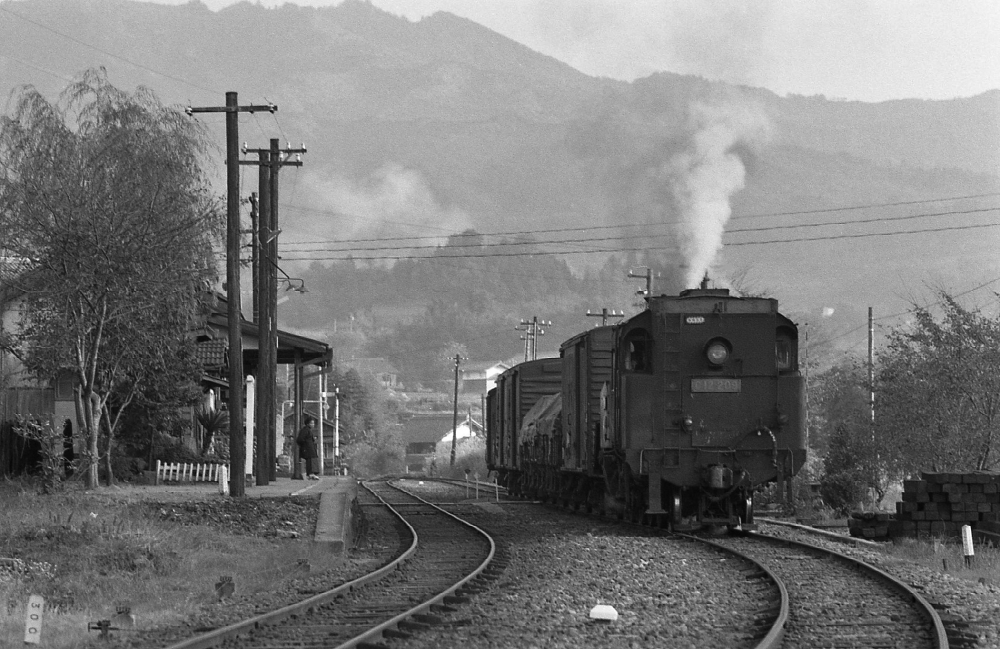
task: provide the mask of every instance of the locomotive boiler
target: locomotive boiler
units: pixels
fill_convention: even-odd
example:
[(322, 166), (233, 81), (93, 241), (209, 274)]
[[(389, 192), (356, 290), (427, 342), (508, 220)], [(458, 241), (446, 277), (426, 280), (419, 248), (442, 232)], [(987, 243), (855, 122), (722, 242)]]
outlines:
[(525, 362), (502, 374), (488, 396), (487, 463), (510, 492), (588, 509), (611, 509), (634, 521), (645, 516), (677, 528), (716, 525), (753, 527), (753, 493), (772, 482), (784, 487), (805, 461), (804, 382), (799, 370), (797, 325), (779, 312), (776, 299), (732, 297), (727, 289), (710, 289), (704, 286), (671, 296), (648, 297), (646, 310), (623, 322), (582, 332), (561, 344), (560, 358)]

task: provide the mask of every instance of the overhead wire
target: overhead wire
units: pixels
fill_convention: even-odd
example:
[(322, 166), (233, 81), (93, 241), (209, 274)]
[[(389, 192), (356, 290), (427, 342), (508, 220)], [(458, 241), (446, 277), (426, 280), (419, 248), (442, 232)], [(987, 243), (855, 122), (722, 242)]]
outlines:
[(6, 54), (0, 54), (0, 57), (19, 63), (43, 73), (48, 74), (63, 81), (70, 83), (74, 82), (73, 78), (37, 65), (19, 58)]
[[(961, 215), (999, 211), (1000, 206), (968, 210), (959, 210), (892, 217), (882, 217), (849, 221), (837, 221), (802, 224), (792, 224), (728, 230), (723, 234), (729, 235), (740, 233), (770, 231), (787, 229), (825, 227), (900, 221), (954, 215)], [(498, 247), (533, 245), (549, 245), (590, 242), (624, 241), (636, 239), (646, 240), (658, 237), (673, 237), (674, 233), (652, 233), (646, 232), (641, 234), (593, 238), (550, 240), (504, 241), (485, 244), (477, 242), (466, 245), (459, 243), (453, 243), (450, 236), (448, 248), (483, 247), (493, 248)], [(396, 245), (373, 247), (355, 247), (348, 249), (354, 252), (363, 251), (439, 249), (440, 245)], [(299, 248), (289, 251), (298, 253), (313, 252), (337, 252), (341, 250), (324, 247), (317, 248)], [(680, 222), (671, 221), (659, 225), (675, 225)], [(477, 239), (497, 235), (476, 235)], [(299, 241), (296, 245), (306, 245)]]
[[(877, 318), (873, 318), (873, 322), (879, 322), (895, 318), (913, 313), (916, 308), (929, 309), (935, 306), (942, 304), (944, 300), (937, 300), (918, 307), (914, 307), (903, 311), (883, 316)], [(867, 323), (858, 326), (849, 330), (818, 342), (817, 345), (826, 345), (840, 339), (848, 336), (868, 326)], [(982, 289), (994, 283), (1000, 282), (1000, 276), (961, 292), (950, 297), (958, 298)], [(857, 347), (857, 344), (852, 347)]]
[(97, 47), (51, 27), (13, 11), (6, 5), (10, 3), (0, 3), (0, 11), (4, 12), (21, 20), (87, 48), (98, 52), (107, 56), (135, 67), (179, 83), (210, 92), (217, 92), (215, 89), (210, 89), (185, 79), (155, 69), (104, 49)]
[[(397, 261), (407, 259), (448, 258), (488, 258), (554, 255), (568, 255), (602, 253), (668, 251), (674, 247), (654, 246), (620, 247), (596, 248), (584, 250), (537, 250), (517, 252), (487, 252), (454, 254), (454, 253), (398, 255), (360, 256), (352, 254), (352, 250), (332, 251), (343, 253), (337, 256), (308, 256), (286, 257), (290, 260), (334, 261), (339, 260), (372, 261)], [(1000, 222), (983, 224), (869, 233), (847, 234), (740, 242), (726, 242), (726, 247), (802, 242), (842, 240), (941, 232), (979, 229), (1000, 226)], [(542, 245), (546, 242), (527, 242), (519, 245), (530, 246)], [(435, 248), (435, 250), (447, 251), (447, 248)], [(294, 254), (300, 251), (290, 250), (288, 254)]]
[[(906, 206), (922, 204), (974, 199), (1000, 196), (1000, 192), (985, 193), (915, 200), (864, 204), (796, 211), (770, 212), (732, 216), (729, 221), (751, 218), (765, 218), (779, 216), (804, 215), (898, 206)], [(663, 221), (640, 223), (626, 223), (611, 225), (595, 225), (564, 228), (555, 228), (493, 232), (459, 233), (450, 234), (448, 238), (457, 239), (468, 237), (499, 236), (517, 236), (571, 232), (582, 232), (641, 227), (650, 227), (680, 223), (676, 221), (664, 222)], [(387, 241), (415, 241), (441, 238), (435, 235), (367, 238), (351, 239), (300, 241), (287, 242), (291, 245), (309, 245), (325, 243), (367, 243)], [(287, 208), (298, 211), (344, 217), (360, 221), (369, 221), (370, 217), (304, 207), (297, 205), (288, 205)], [(382, 221), (397, 225), (415, 225), (404, 223)], [(438, 228), (443, 232), (448, 232), (443, 228)]]
[[(91, 44), (13, 11), (7, 6), (0, 4), (0, 11), (72, 42), (148, 72), (188, 86), (209, 92), (217, 91), (186, 79), (169, 74)], [(734, 215), (731, 220), (796, 215), (802, 215), (909, 205), (997, 196), (995, 192), (952, 197), (864, 204), (838, 207), (757, 214)], [(963, 230), (991, 227), (999, 224), (970, 225), (873, 233), (846, 234), (760, 241), (728, 242), (727, 246), (765, 245), (769, 244), (862, 238)], [(349, 258), (359, 260), (432, 259), (439, 261), (449, 258), (466, 257), (520, 256), (546, 254), (578, 254), (608, 252), (635, 251), (635, 248), (596, 248), (591, 250), (537, 251), (503, 254), (415, 256), (392, 256), (361, 258), (353, 255)], [(803, 227), (815, 227), (910, 219), (953, 214), (993, 211), (998, 208), (986, 208), (979, 210), (970, 210), (874, 219), (813, 224), (800, 224), (731, 230), (728, 234)], [(620, 225), (537, 230), (507, 233), (513, 235), (597, 230), (627, 227), (639, 227), (643, 224), (624, 224)], [(63, 80), (70, 80), (65, 76), (10, 55), (1, 56)], [(506, 243), (502, 245), (552, 245), (609, 240), (605, 239), (582, 239), (546, 242)], [(288, 139), (277, 117), (272, 113), (275, 124), (284, 138)], [(295, 258), (290, 260), (330, 260), (330, 258)], [(315, 244), (319, 242), (287, 242), (287, 245)], [(635, 237), (614, 237), (609, 239), (627, 240)], [(401, 241), (407, 238), (392, 238), (384, 240)], [(348, 243), (352, 240), (341, 240), (334, 243)], [(661, 250), (655, 247), (638, 250)], [(258, 121), (257, 126), (263, 132), (263, 128)], [(307, 208), (287, 206), (302, 210)], [(305, 250), (292, 252), (310, 252)]]

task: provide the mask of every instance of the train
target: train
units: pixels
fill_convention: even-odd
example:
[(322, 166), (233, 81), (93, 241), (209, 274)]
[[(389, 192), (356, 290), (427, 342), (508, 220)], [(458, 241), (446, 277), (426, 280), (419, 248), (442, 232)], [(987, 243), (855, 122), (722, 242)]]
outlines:
[(698, 288), (681, 291), (678, 295), (646, 296), (645, 310), (631, 317), (582, 332), (562, 342), (559, 357), (524, 361), (500, 374), (487, 396), (486, 461), (498, 482), (514, 496), (538, 499), (680, 530), (705, 528), (754, 529), (754, 494), (767, 486), (783, 495), (806, 460), (805, 384), (799, 361), (799, 341), (797, 324), (779, 312), (777, 299), (733, 296), (727, 288), (711, 288), (704, 281)]

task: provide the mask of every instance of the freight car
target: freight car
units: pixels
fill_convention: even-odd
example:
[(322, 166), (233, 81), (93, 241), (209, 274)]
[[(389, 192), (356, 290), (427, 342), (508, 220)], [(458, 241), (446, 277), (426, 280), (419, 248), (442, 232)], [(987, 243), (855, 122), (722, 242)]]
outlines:
[(562, 343), (560, 358), (522, 363), (502, 374), (488, 396), (487, 463), (511, 493), (592, 509), (610, 509), (633, 521), (647, 516), (678, 529), (714, 525), (753, 527), (753, 493), (771, 483), (783, 488), (805, 461), (804, 381), (799, 371), (797, 326), (779, 312), (776, 299), (732, 297), (728, 290), (703, 286), (672, 296), (649, 297), (645, 311), (616, 325), (596, 327)]

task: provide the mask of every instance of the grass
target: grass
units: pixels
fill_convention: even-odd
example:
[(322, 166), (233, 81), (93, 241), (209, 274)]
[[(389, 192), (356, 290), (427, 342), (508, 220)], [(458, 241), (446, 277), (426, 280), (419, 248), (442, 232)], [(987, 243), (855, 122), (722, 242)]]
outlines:
[(966, 566), (962, 544), (959, 540), (921, 539), (899, 538), (892, 544), (886, 546), (886, 552), (889, 557), (918, 564), (926, 568), (947, 574), (955, 578), (975, 583), (982, 581), (992, 585), (1000, 585), (1000, 549), (984, 544), (976, 544), (970, 566)]
[(302, 576), (301, 559), (308, 562), (312, 570), (325, 570), (342, 564), (343, 560), (308, 540), (263, 538), (228, 533), (209, 525), (180, 526), (157, 520), (149, 508), (132, 499), (116, 499), (77, 490), (42, 496), (30, 482), (0, 482), (0, 595), (7, 611), (0, 621), (0, 646), (20, 646), (25, 632), (26, 606), (30, 594), (45, 596), (41, 646), (50, 649), (65, 649), (99, 646), (99, 634), (89, 630), (87, 624), (114, 617), (119, 606), (129, 606), (139, 625), (148, 628), (180, 621), (217, 601), (215, 585), (223, 575), (232, 577), (238, 597), (272, 589), (276, 581)]

